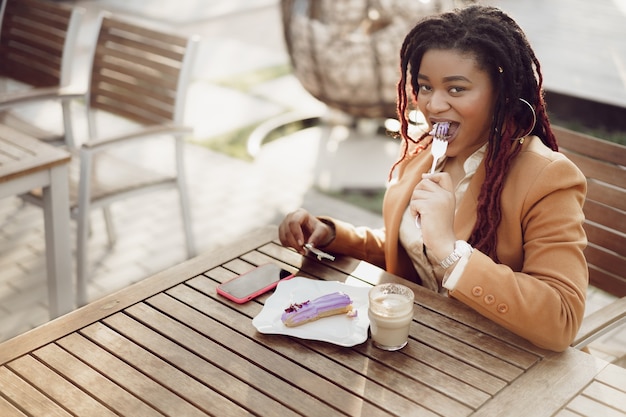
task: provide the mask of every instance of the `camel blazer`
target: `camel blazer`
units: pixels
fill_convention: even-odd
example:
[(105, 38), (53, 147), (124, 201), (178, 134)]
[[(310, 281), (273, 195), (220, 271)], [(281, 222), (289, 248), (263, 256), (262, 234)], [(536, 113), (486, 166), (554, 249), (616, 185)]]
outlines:
[[(502, 192), (502, 218), (497, 232), (499, 265), (481, 251), (474, 250), (455, 288), (449, 294), (485, 316), (542, 348), (561, 351), (568, 347), (578, 331), (583, 317), (588, 276), (587, 264), (583, 252), (587, 242), (583, 226), (584, 217), (582, 209), (586, 193), (586, 179), (580, 170), (563, 155), (548, 148), (536, 137), (529, 137), (522, 143), (523, 148), (512, 164)], [(378, 265), (392, 273), (417, 282), (421, 282), (407, 254), (399, 243), (399, 227), (414, 187), (431, 165), (432, 157), (429, 152), (423, 152), (402, 162), (398, 169), (397, 181), (389, 186), (384, 198), (383, 211), (384, 228), (380, 230), (358, 227), (334, 219), (323, 218), (335, 224), (336, 238), (326, 247), (330, 251), (346, 254)], [(462, 200), (458, 203), (454, 226), (457, 239), (468, 240), (475, 223), (478, 197), (485, 175), (484, 160), (472, 179)]]

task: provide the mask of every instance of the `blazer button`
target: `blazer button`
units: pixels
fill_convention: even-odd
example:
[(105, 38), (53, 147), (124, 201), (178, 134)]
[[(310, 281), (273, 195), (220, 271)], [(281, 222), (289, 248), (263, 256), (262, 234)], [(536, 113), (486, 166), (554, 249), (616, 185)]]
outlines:
[(474, 286), (472, 290), (472, 295), (477, 296), (475, 297), (480, 297), (483, 293), (483, 288), (479, 286)]
[(491, 294), (487, 294), (484, 298), (484, 302), (488, 305), (493, 305), (491, 304), (495, 303), (495, 296)]
[(503, 303), (502, 303), (497, 306), (497, 308), (498, 312), (504, 314), (508, 312), (509, 308), (507, 304)]

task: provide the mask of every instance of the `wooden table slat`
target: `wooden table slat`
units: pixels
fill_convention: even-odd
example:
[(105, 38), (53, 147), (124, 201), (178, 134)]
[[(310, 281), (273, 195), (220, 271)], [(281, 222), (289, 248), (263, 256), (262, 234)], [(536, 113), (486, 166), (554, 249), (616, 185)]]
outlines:
[(151, 352), (142, 348), (138, 344), (117, 332), (113, 329), (100, 323), (97, 323), (80, 331), (93, 341), (119, 358), (161, 385), (169, 391), (178, 396), (176, 400), (180, 415), (203, 415), (202, 410), (207, 411), (217, 407), (221, 410), (224, 416), (234, 416), (242, 414), (240, 408), (211, 389), (180, 370), (172, 366)]
[(17, 374), (34, 387), (43, 392), (61, 407), (76, 415), (107, 417), (108, 416), (116, 416), (109, 409), (59, 375), (53, 370), (49, 368), (31, 356), (24, 356), (11, 362), (7, 367)]
[(120, 387), (77, 358), (55, 344), (49, 344), (34, 352), (33, 355), (48, 366), (53, 369), (101, 402), (108, 405), (113, 411), (122, 415), (143, 416), (159, 416), (163, 415), (135, 396)]
[(68, 163), (71, 157), (70, 153), (60, 148), (52, 146), (41, 142), (16, 130), (0, 124), (0, 154), (2, 157), (0, 160), (0, 182), (7, 181), (17, 177), (26, 175), (32, 172), (44, 169), (48, 169), (55, 166)]
[(0, 136), (0, 165), (4, 165), (18, 161), (26, 157), (29, 157), (35, 155), (35, 153), (27, 149), (20, 146), (13, 141), (9, 141), (4, 138)]
[(2, 389), (2, 395), (12, 404), (28, 415), (44, 415), (52, 417), (71, 417), (68, 413), (56, 403), (51, 400), (50, 398), (9, 369), (4, 366), (0, 368), (0, 386)]
[(22, 413), (19, 409), (15, 408), (14, 405), (9, 402), (5, 399), (1, 397), (0, 398), (0, 415), (4, 417), (27, 417), (26, 415)]
[[(171, 322), (166, 316), (145, 304), (141, 303), (131, 307), (125, 311), (130, 315), (117, 314), (106, 319), (105, 323), (145, 349), (156, 355), (181, 371), (196, 379), (206, 387), (214, 391), (206, 400), (224, 410), (224, 415), (229, 415), (226, 408), (232, 404), (218, 405), (225, 400), (221, 396), (229, 398), (233, 403), (240, 404), (248, 401), (261, 409), (272, 409), (282, 416), (297, 415), (266, 394), (247, 384), (195, 352), (190, 351), (188, 345), (193, 342), (193, 337), (188, 334), (181, 335), (182, 339), (174, 339), (180, 343), (184, 343), (184, 347), (140, 323), (152, 324), (158, 326), (159, 330)], [(257, 383), (265, 383), (272, 394), (271, 380), (267, 378)], [(224, 362), (222, 366), (234, 367), (233, 362)]]
[[(581, 387), (585, 386), (597, 373), (605, 367), (607, 363), (582, 352), (571, 349), (560, 354), (556, 354), (544, 359), (532, 368), (532, 372), (526, 372), (514, 381), (497, 396), (488, 402), (475, 413), (474, 417), (490, 417), (498, 415), (505, 415), (509, 417), (545, 417), (552, 416), (566, 403), (580, 392)], [(519, 404), (525, 404), (521, 408)]]
[(582, 394), (611, 408), (618, 410), (624, 414), (626, 413), (626, 393), (610, 386), (597, 381), (594, 381), (584, 390)]
[(624, 417), (625, 413), (618, 410), (607, 405), (602, 401), (599, 401), (595, 398), (582, 395), (577, 397), (568, 405), (566, 410), (575, 413), (576, 416), (591, 417)]
[[(403, 353), (424, 362), (445, 374), (452, 375), (462, 381), (469, 385), (477, 388), (488, 394), (493, 395), (502, 389), (507, 385), (507, 381), (497, 376), (492, 375), (483, 370), (451, 356), (439, 350), (427, 345), (416, 339), (412, 339), (410, 343), (403, 349)], [(358, 349), (366, 348), (363, 346)]]
[(626, 417), (626, 369), (612, 364), (609, 364), (596, 375), (593, 381), (589, 383), (585, 389), (569, 402), (565, 410), (569, 412), (573, 412), (577, 415), (592, 417), (600, 416), (607, 417), (611, 417), (615, 416), (622, 417)]
[[(154, 328), (158, 325), (159, 332), (162, 336), (172, 340), (184, 340), (186, 349), (210, 363), (222, 372), (227, 374), (220, 379), (216, 378), (220, 386), (228, 385), (223, 390), (230, 391), (234, 388), (225, 382), (232, 379), (236, 379), (236, 384), (243, 382), (274, 398), (284, 404), (293, 403), (293, 408), (299, 412), (312, 415), (328, 416), (339, 415), (338, 411), (333, 409), (294, 385), (291, 381), (282, 379), (273, 374), (271, 369), (253, 367), (245, 357), (240, 356), (238, 346), (223, 345), (205, 336), (181, 322), (173, 317), (185, 317), (195, 320), (207, 320), (201, 313), (189, 309), (179, 302), (165, 295), (161, 294), (147, 300), (148, 304), (139, 304), (126, 310), (128, 314), (145, 324)], [(219, 329), (211, 333), (212, 338), (219, 338)], [(174, 315), (168, 316), (160, 311), (175, 311)], [(245, 388), (240, 391), (246, 396)], [(242, 395), (236, 391), (233, 395)], [(197, 377), (204, 379), (205, 375)]]
[(285, 262), (281, 259), (278, 259), (271, 256), (258, 250), (257, 250), (244, 253), (240, 258), (256, 266), (261, 265), (265, 263), (273, 263), (277, 264), (282, 268), (296, 274), (296, 275), (301, 276), (300, 270), (299, 266), (292, 264), (294, 263)]
[(411, 337), (412, 337), (431, 347), (443, 349), (447, 355), (481, 369), (487, 372), (491, 375), (510, 381), (519, 376), (523, 370), (483, 351), (478, 348), (455, 339), (432, 328), (423, 325), (414, 321), (411, 328)]
[(584, 417), (577, 413), (575, 413), (569, 410), (563, 409), (565, 410), (561, 410), (553, 417)]
[(409, 357), (397, 355), (387, 352), (381, 352), (370, 345), (365, 346), (361, 349), (355, 349), (363, 355), (346, 354), (344, 350), (333, 347), (321, 342), (307, 341), (298, 342), (365, 377), (379, 382), (384, 387), (410, 399), (421, 406), (441, 415), (452, 417), (466, 416), (485, 402), (489, 396), (453, 378), (423, 364)]
[(149, 404), (164, 414), (169, 415), (201, 415), (198, 409), (183, 400), (177, 395), (119, 358), (108, 352), (85, 337), (77, 333), (73, 333), (59, 341), (59, 344), (102, 374), (126, 390)]
[[(536, 363), (540, 359), (537, 355), (517, 348), (494, 337), (487, 336), (483, 333), (472, 331), (468, 331), (468, 326), (462, 323), (441, 314), (429, 314), (430, 310), (418, 307), (416, 313), (416, 317), (419, 322), (428, 327), (446, 335), (469, 346), (480, 346), (480, 350), (488, 355), (510, 364), (512, 368), (527, 369)], [(515, 371), (512, 372), (517, 375)]]
[[(599, 373), (594, 379), (623, 392), (626, 392), (626, 387), (623, 382), (626, 381), (626, 368), (621, 367), (616, 365), (610, 364)], [(622, 405), (626, 406), (626, 402), (623, 402)]]

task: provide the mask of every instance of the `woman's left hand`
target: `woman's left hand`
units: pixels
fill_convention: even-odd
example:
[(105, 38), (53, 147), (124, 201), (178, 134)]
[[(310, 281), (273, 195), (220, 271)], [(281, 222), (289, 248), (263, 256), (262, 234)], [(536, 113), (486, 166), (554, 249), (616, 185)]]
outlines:
[(444, 172), (432, 174), (424, 174), (422, 181), (418, 183), (413, 192), (410, 203), (411, 216), (420, 215), (422, 232), (424, 244), (433, 255), (439, 259), (447, 257), (454, 248), (456, 238), (454, 232), (455, 197), (450, 175)]

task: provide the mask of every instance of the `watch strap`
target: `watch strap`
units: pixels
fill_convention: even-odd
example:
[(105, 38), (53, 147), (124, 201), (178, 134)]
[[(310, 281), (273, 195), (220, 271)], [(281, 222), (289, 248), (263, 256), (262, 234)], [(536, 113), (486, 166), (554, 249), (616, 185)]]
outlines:
[(442, 260), (439, 264), (443, 269), (447, 269), (454, 264), (460, 259), (464, 256), (472, 253), (473, 249), (466, 241), (460, 240), (455, 241), (455, 247), (452, 253)]

